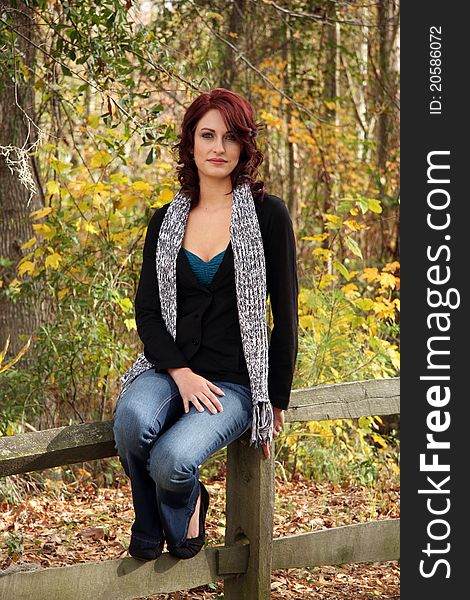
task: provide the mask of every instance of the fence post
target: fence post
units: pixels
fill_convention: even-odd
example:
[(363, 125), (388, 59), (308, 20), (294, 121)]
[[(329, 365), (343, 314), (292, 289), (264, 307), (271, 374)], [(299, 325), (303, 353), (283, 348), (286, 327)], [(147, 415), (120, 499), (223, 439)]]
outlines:
[(232, 546), (236, 544), (249, 544), (250, 551), (246, 573), (224, 580), (224, 600), (266, 600), (270, 598), (273, 534), (274, 502), (274, 444), (271, 444), (271, 459), (265, 459), (262, 450), (249, 445), (250, 433), (249, 429), (243, 436), (228, 446), (227, 451), (226, 512), (226, 525), (225, 546)]

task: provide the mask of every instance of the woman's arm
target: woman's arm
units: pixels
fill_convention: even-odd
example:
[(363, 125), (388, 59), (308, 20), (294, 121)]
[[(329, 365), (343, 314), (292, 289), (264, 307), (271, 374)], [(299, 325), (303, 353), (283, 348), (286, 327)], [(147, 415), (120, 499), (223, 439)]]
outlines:
[(271, 335), (269, 350), (269, 374), (268, 387), (271, 404), (280, 409), (287, 409), (289, 402), (298, 349), (298, 286), (296, 256), (296, 245), (292, 222), (286, 205), (283, 200), (274, 197), (267, 229), (266, 254), (267, 287), (270, 296), (273, 318), (273, 327)]
[(167, 330), (162, 316), (156, 269), (156, 248), (158, 236), (166, 209), (163, 207), (156, 210), (149, 223), (143, 250), (143, 260), (138, 287), (134, 303), (136, 324), (139, 336), (144, 345), (144, 350), (147, 357), (155, 366), (158, 371), (173, 367), (187, 367), (188, 364), (182, 352)]

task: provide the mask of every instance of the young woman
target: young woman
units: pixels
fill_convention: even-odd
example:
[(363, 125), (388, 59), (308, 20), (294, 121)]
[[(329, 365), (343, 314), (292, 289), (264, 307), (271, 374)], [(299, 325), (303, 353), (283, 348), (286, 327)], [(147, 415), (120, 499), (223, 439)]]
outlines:
[[(288, 406), (297, 353), (298, 291), (295, 238), (290, 217), (283, 199), (266, 193), (262, 182), (255, 179), (262, 156), (256, 146), (257, 129), (251, 104), (238, 94), (219, 87), (194, 99), (184, 115), (179, 144), (178, 176), (181, 188), (170, 203), (156, 210), (149, 223), (143, 251), (143, 262), (135, 303), (136, 326), (145, 349), (121, 379), (122, 384), (114, 414), (115, 447), (131, 484), (135, 515), (128, 554), (145, 561), (159, 557), (166, 542), (169, 553), (178, 558), (190, 558), (200, 551), (205, 541), (205, 519), (210, 497), (199, 477), (199, 467), (209, 457), (251, 429), (251, 443), (262, 447), (265, 458), (270, 458), (271, 441), (283, 428), (285, 410)], [(266, 300), (269, 293), (273, 316), (272, 332), (266, 324)]]

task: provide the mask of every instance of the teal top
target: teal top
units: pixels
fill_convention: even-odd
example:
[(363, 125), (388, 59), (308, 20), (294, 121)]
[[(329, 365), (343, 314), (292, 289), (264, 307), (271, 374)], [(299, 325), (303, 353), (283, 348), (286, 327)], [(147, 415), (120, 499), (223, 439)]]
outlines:
[(183, 248), (189, 263), (199, 283), (208, 287), (212, 281), (224, 256), (225, 250), (213, 257), (210, 261), (206, 262), (197, 255), (184, 248)]

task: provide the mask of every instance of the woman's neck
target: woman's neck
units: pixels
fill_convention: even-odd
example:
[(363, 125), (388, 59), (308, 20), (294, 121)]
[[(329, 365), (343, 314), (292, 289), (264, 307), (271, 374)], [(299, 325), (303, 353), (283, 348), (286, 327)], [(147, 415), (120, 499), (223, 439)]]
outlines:
[(205, 178), (200, 180), (199, 191), (199, 204), (200, 208), (207, 210), (219, 209), (231, 204), (231, 195), (230, 193), (232, 186), (230, 178), (226, 179), (209, 179)]

